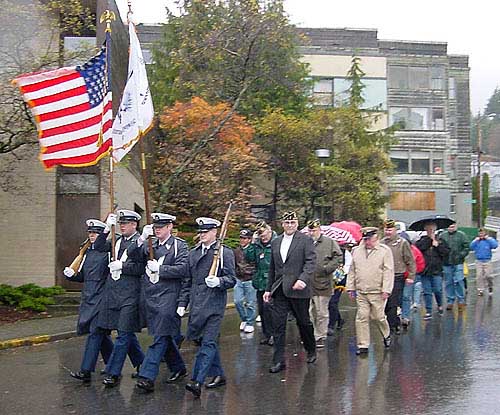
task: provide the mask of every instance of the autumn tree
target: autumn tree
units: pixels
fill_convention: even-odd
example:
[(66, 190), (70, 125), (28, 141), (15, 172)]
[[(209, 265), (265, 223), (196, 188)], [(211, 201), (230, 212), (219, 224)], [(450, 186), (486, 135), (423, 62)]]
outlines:
[(153, 62), (150, 80), (157, 109), (178, 101), (186, 101), (195, 96), (199, 96), (210, 102), (225, 102), (235, 105), (235, 110), (246, 116), (253, 117), (262, 115), (265, 109), (278, 107), (297, 112), (305, 108), (307, 101), (306, 92), (309, 85), (306, 65), (300, 61), (300, 39), (284, 11), (282, 0), (257, 1), (253, 0), (180, 0), (176, 15), (169, 11), (161, 41), (153, 51)]
[[(249, 201), (254, 189), (252, 179), (256, 171), (264, 167), (257, 157), (257, 146), (252, 142), (254, 130), (243, 117), (232, 111), (230, 105), (226, 103), (211, 105), (201, 98), (196, 97), (185, 103), (178, 103), (164, 110), (160, 116), (160, 127), (165, 135), (158, 143), (158, 154), (154, 167), (152, 191), (162, 209), (176, 212), (183, 219), (189, 217), (211, 214), (223, 216), (227, 200), (234, 200), (235, 206), (233, 217), (241, 217), (248, 216)], [(191, 148), (197, 148), (197, 157), (192, 156)], [(214, 131), (208, 138), (206, 131)], [(177, 175), (180, 168), (184, 174)], [(177, 177), (171, 182), (167, 181), (172, 177)]]
[[(4, 28), (0, 40), (0, 154), (10, 153), (26, 144), (35, 144), (37, 140), (36, 130), (31, 115), (18, 91), (10, 83), (13, 78), (21, 74), (55, 68), (70, 60), (89, 55), (89, 51), (87, 47), (69, 52), (64, 50), (64, 35), (70, 35), (77, 36), (95, 33), (95, 28), (93, 22), (96, 18), (82, 4), (80, 0), (52, 0), (44, 2), (34, 2), (28, 7), (23, 7), (17, 2), (7, 0), (2, 3), (2, 13), (0, 13), (0, 25)], [(19, 22), (19, 26), (23, 30), (5, 30), (12, 26), (12, 22)]]

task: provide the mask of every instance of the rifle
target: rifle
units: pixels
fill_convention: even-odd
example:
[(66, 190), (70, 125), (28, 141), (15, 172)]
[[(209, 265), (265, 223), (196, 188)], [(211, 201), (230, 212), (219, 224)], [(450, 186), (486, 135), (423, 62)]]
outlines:
[(75, 275), (77, 273), (80, 267), (87, 249), (90, 247), (91, 243), (89, 239), (87, 238), (80, 247), (79, 253), (75, 259), (73, 261), (69, 267), (70, 268), (75, 272)]
[(216, 275), (220, 260), (220, 251), (224, 240), (226, 236), (229, 223), (229, 217), (230, 211), (232, 207), (233, 201), (231, 200), (227, 209), (220, 233), (214, 248), (214, 255), (212, 265), (210, 269), (209, 275)]

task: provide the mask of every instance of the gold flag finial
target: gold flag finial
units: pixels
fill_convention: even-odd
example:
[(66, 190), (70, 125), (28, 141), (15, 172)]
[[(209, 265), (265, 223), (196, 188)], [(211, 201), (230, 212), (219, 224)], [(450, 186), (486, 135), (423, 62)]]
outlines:
[(109, 10), (105, 10), (102, 14), (100, 18), (100, 23), (106, 22), (106, 32), (111, 32), (111, 22), (116, 20), (116, 17), (114, 12)]

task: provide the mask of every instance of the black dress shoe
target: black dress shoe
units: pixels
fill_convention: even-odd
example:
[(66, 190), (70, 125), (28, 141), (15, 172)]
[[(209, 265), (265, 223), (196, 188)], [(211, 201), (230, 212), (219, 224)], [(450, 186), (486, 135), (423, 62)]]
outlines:
[(209, 389), (213, 389), (222, 386), (226, 385), (226, 378), (222, 376), (215, 376), (209, 384), (208, 382), (205, 386)]
[(316, 361), (317, 357), (315, 352), (313, 353), (309, 353), (306, 360), (307, 363), (314, 363)]
[(139, 379), (136, 384), (136, 387), (146, 392), (153, 392), (154, 390), (154, 382), (149, 379), (145, 378), (139, 378)]
[(83, 381), (85, 383), (89, 383), (91, 380), (91, 372), (89, 371), (79, 371), (77, 372), (70, 372), (70, 376), (71, 376), (76, 379)]
[(136, 371), (130, 375), (132, 379), (136, 379), (140, 377), (139, 374), (140, 369), (141, 365), (139, 365), (135, 367)]
[(186, 390), (190, 391), (194, 396), (195, 398), (199, 398), (201, 395), (201, 385), (199, 382), (191, 381), (185, 385)]
[(358, 348), (356, 352), (356, 355), (364, 355), (368, 354), (368, 348)]
[(342, 330), (345, 323), (345, 320), (341, 319), (340, 319), (337, 324), (337, 330)]
[(105, 369), (101, 369), (100, 371), (100, 375), (102, 376), (107, 374)]
[(272, 346), (274, 345), (274, 341), (272, 337), (268, 337), (270, 338), (265, 338), (260, 341), (260, 344), (263, 345), (267, 345)]
[(106, 387), (113, 387), (117, 386), (120, 382), (121, 376), (109, 375), (104, 378), (103, 383)]
[(166, 382), (168, 383), (172, 383), (177, 381), (178, 380), (187, 376), (187, 372), (185, 368), (181, 370), (174, 373), (168, 378)]
[(327, 332), (327, 336), (333, 336), (334, 334), (334, 329), (332, 328), (328, 328)]
[(270, 373), (277, 373), (286, 369), (286, 364), (282, 362), (279, 362), (270, 367), (269, 370)]

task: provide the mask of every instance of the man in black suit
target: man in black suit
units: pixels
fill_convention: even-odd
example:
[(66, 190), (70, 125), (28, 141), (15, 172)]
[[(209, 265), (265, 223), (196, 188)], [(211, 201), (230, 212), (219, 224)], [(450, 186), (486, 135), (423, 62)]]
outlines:
[(316, 359), (316, 348), (313, 325), (309, 316), (309, 306), (311, 295), (311, 287), (313, 275), (315, 270), (316, 256), (313, 240), (307, 235), (298, 232), (298, 220), (296, 212), (291, 211), (284, 214), (282, 218), (282, 226), (285, 232), (273, 241), (271, 247), (271, 256), (268, 283), (263, 298), (265, 302), (271, 302), (271, 309), (274, 333), (274, 347), (273, 364), (269, 369), (271, 373), (276, 373), (286, 368), (284, 356), (287, 318), (288, 312), (292, 312), (296, 320), (304, 347), (307, 353), (307, 363), (314, 363)]

